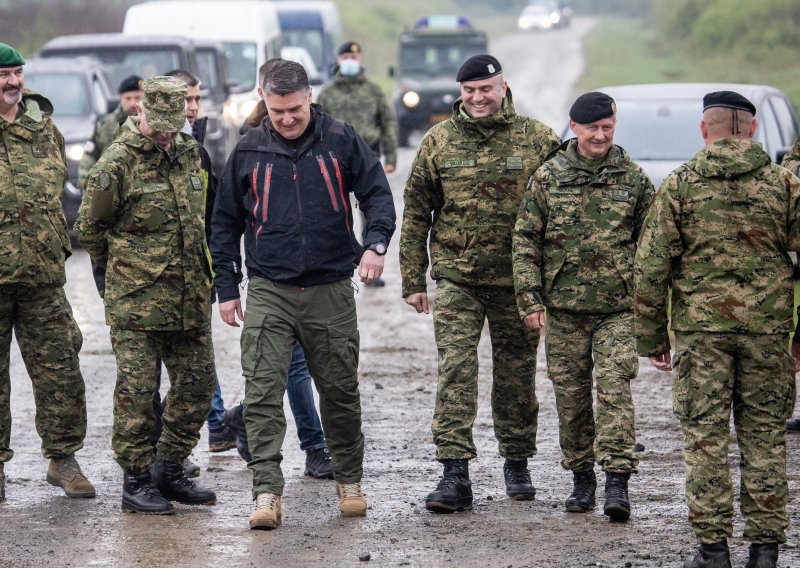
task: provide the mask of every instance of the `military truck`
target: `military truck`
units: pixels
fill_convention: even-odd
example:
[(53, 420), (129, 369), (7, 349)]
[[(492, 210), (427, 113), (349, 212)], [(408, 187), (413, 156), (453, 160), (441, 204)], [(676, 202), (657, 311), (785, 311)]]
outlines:
[(459, 96), (459, 86), (455, 79), (458, 70), (465, 60), (474, 55), (488, 52), (488, 41), (486, 33), (474, 29), (467, 18), (455, 16), (430, 16), (418, 19), (413, 29), (403, 32), (399, 38), (398, 63), (397, 68), (390, 68), (390, 74), (396, 78), (397, 89), (393, 101), (398, 127), (398, 141), (401, 146), (408, 146), (410, 134), (415, 130), (426, 131), (429, 127), (450, 117), (452, 113), (452, 104)]

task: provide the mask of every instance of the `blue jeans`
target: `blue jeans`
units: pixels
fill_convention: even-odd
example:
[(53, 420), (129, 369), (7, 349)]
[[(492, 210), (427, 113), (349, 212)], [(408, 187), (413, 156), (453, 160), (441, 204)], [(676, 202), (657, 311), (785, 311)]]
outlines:
[[(301, 450), (305, 451), (322, 448), (327, 446), (318, 414), (316, 410), (312, 385), (312, 378), (307, 367), (304, 353), (298, 341), (294, 347), (288, 373), (287, 390), (290, 406), (295, 422)], [(219, 382), (217, 381), (210, 411), (207, 418), (209, 430), (218, 430), (224, 428), (224, 421), (223, 417), (225, 408), (221, 393)]]

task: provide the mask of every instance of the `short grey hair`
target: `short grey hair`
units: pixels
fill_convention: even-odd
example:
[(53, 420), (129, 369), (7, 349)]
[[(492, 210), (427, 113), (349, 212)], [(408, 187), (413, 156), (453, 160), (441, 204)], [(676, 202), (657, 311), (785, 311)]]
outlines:
[(310, 85), (307, 74), (303, 66), (297, 62), (286, 60), (279, 58), (275, 58), (267, 61), (262, 67), (264, 75), (262, 83), (262, 88), (265, 96), (269, 93), (274, 93), (278, 95), (283, 96), (298, 92), (308, 92)]
[(165, 76), (168, 76), (176, 78), (186, 83), (187, 87), (193, 87), (198, 86), (200, 82), (200, 78), (193, 73), (185, 69), (177, 68), (165, 73)]

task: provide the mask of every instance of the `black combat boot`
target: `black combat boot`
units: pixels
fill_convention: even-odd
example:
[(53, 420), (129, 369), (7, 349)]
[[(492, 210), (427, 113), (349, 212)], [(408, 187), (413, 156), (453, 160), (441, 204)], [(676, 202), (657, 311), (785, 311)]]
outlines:
[(468, 470), (468, 461), (463, 459), (441, 460), (444, 466), (444, 473), (436, 489), (426, 497), (426, 508), (432, 512), (445, 513), (467, 510), (472, 508), (473, 498)]
[(503, 469), (507, 495), (515, 500), (532, 500), (535, 498), (536, 490), (532, 484), (527, 465), (527, 459), (516, 460), (506, 458)]
[(574, 487), (572, 493), (565, 502), (565, 507), (568, 512), (581, 513), (585, 513), (595, 508), (595, 494), (597, 486), (596, 475), (594, 469), (580, 471), (573, 471), (573, 483)]
[(139, 513), (167, 515), (174, 514), (174, 507), (159, 491), (156, 487), (148, 470), (143, 473), (136, 474), (125, 472), (124, 477), (122, 501), (121, 507), (123, 511)]
[(630, 516), (630, 504), (628, 494), (628, 481), (631, 473), (620, 473), (606, 472), (604, 515), (611, 517), (611, 521), (623, 522), (628, 520)]
[(212, 491), (198, 486), (187, 477), (182, 464), (173, 463), (158, 457), (151, 466), (151, 474), (156, 486), (163, 496), (168, 500), (191, 505), (212, 505), (216, 503), (216, 494)]
[(744, 568), (776, 568), (778, 559), (778, 544), (758, 544), (752, 543), (749, 548), (749, 557)]
[(731, 568), (730, 555), (727, 540), (723, 540), (716, 543), (710, 544), (700, 544), (697, 553), (694, 558), (687, 560), (683, 563), (683, 568)]

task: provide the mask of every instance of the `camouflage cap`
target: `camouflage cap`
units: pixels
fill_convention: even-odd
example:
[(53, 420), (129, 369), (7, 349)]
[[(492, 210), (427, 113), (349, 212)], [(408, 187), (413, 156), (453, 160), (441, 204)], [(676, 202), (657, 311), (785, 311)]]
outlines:
[(154, 76), (144, 80), (142, 85), (143, 97), (141, 102), (144, 109), (147, 123), (152, 129), (163, 132), (179, 132), (184, 126), (186, 121), (185, 108), (185, 98), (187, 91), (186, 83), (174, 77), (160, 76)]
[(0, 68), (15, 67), (25, 65), (25, 60), (18, 51), (9, 45), (4, 43), (0, 43)]

